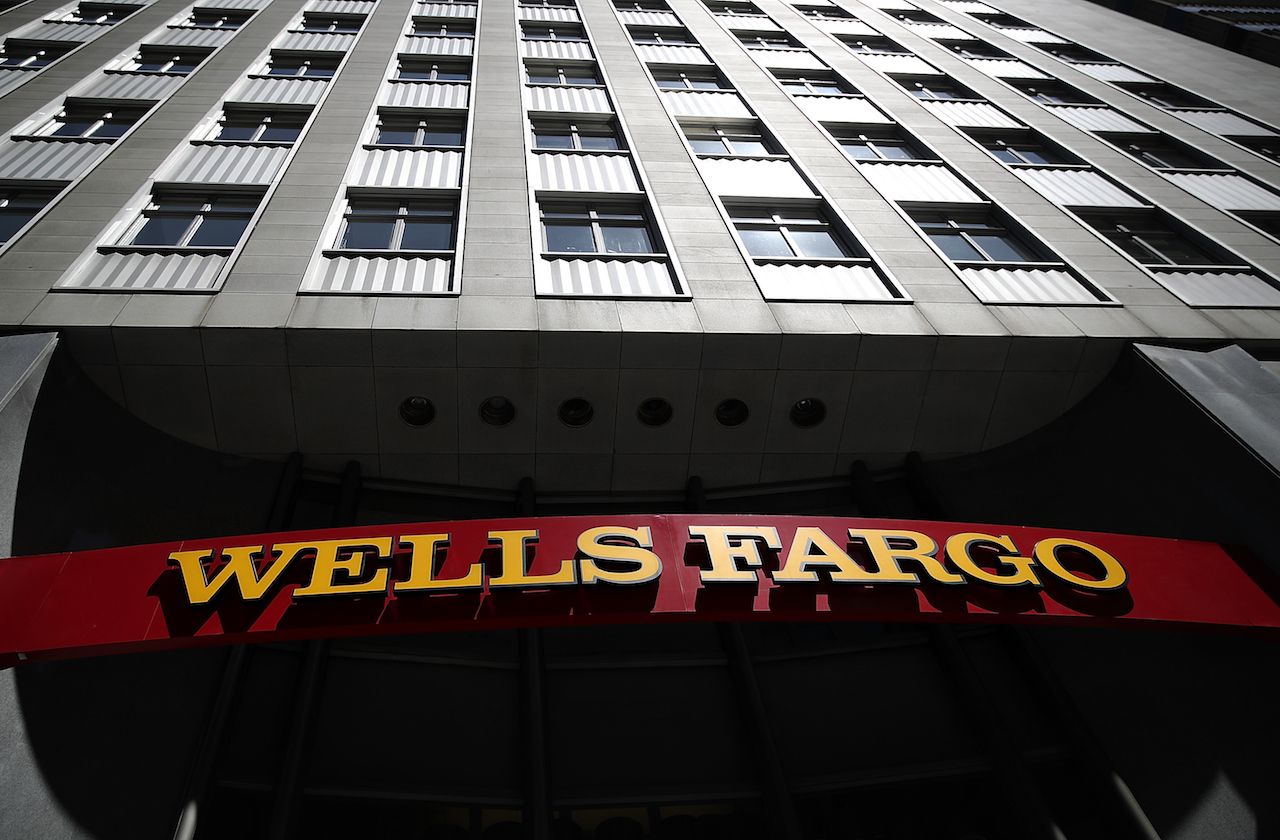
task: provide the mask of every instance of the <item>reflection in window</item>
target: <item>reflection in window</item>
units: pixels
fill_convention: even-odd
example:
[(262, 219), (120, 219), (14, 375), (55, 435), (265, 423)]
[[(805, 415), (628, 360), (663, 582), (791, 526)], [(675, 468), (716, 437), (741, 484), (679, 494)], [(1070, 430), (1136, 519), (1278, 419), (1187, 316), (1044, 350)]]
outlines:
[(395, 78), (408, 81), (469, 82), (471, 78), (471, 66), (468, 62), (418, 60), (403, 58), (399, 62)]
[(122, 69), (133, 72), (178, 75), (189, 75), (207, 57), (206, 53), (173, 54), (156, 49), (145, 49), (127, 65)]
[(210, 139), (224, 141), (292, 144), (298, 139), (309, 116), (307, 112), (283, 111), (263, 112), (229, 111), (224, 113)]
[(778, 153), (765, 139), (755, 125), (742, 127), (708, 126), (695, 126), (689, 125), (684, 130), (692, 149), (698, 154), (765, 155)]
[(660, 89), (709, 90), (732, 90), (729, 84), (713, 71), (707, 70), (691, 70), (685, 71), (674, 69), (654, 68), (652, 72), (655, 82)]
[(1177, 265), (1182, 266), (1200, 266), (1241, 264), (1240, 260), (1234, 259), (1201, 237), (1180, 229), (1158, 214), (1152, 212), (1111, 216), (1099, 214), (1080, 214), (1088, 224), (1140, 264), (1151, 266)]
[(861, 255), (846, 242), (821, 208), (798, 208), (738, 207), (729, 209), (734, 226), (748, 253), (754, 257), (796, 257), (814, 259), (839, 259)]
[(275, 76), (317, 78), (329, 78), (334, 75), (339, 61), (338, 57), (306, 57), (272, 54), (265, 75)]
[(964, 213), (930, 212), (911, 212), (911, 217), (947, 257), (958, 262), (1037, 262), (1045, 260), (1039, 248), (1025, 241), (1016, 233), (1010, 230), (994, 217)]
[(112, 141), (126, 133), (146, 112), (135, 108), (108, 106), (69, 105), (58, 115), (35, 131), (38, 136), (65, 138), (77, 138)]
[(526, 67), (528, 84), (570, 86), (600, 85), (600, 79), (593, 65), (575, 65), (560, 67), (533, 64)]
[(617, 150), (623, 148), (613, 122), (562, 121), (538, 120), (533, 123), (534, 147), (538, 149), (555, 149), (600, 151)]
[(590, 254), (658, 254), (648, 217), (641, 207), (631, 204), (557, 204), (540, 204), (540, 219), (543, 232), (545, 252), (553, 253)]
[(390, 114), (382, 114), (379, 119), (373, 142), (377, 145), (388, 145), (433, 148), (454, 148), (463, 146), (464, 122), (460, 117), (438, 116), (419, 117)]
[(121, 239), (119, 244), (137, 246), (230, 249), (238, 243), (262, 197), (256, 194), (231, 193), (209, 194), (153, 194), (151, 201)]
[(371, 251), (450, 252), (454, 247), (456, 222), (456, 205), (446, 202), (365, 198), (352, 199), (348, 205), (336, 247), (341, 249)]
[(854, 160), (937, 160), (936, 156), (926, 152), (914, 143), (896, 135), (873, 134), (837, 129), (832, 133), (845, 152)]
[(6, 243), (55, 197), (57, 190), (26, 189), (11, 189), (9, 190), (0, 190), (0, 244)]
[(39, 46), (17, 44), (5, 42), (0, 53), (0, 68), (17, 68), (27, 70), (35, 70), (47, 66), (68, 53), (71, 48), (78, 45), (55, 45), (51, 44)]

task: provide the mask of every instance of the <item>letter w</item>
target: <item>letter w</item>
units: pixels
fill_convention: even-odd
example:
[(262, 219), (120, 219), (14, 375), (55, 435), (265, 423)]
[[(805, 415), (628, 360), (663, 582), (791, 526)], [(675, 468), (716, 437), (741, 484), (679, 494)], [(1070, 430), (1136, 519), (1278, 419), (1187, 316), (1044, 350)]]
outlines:
[(190, 604), (207, 604), (230, 580), (234, 580), (243, 600), (250, 601), (261, 599), (281, 575), (294, 558), (296, 552), (287, 558), (283, 557), (272, 561), (259, 579), (252, 557), (263, 554), (263, 545), (224, 548), (220, 554), (227, 560), (209, 581), (203, 561), (211, 557), (212, 550), (177, 551), (170, 554), (169, 560), (177, 564), (180, 569)]

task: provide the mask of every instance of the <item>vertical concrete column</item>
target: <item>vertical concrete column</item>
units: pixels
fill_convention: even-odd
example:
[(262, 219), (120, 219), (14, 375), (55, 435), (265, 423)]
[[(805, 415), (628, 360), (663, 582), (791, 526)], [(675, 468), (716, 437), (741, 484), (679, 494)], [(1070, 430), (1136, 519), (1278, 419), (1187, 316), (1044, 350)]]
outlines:
[(18, 480), (31, 414), (51, 355), (57, 343), (57, 336), (52, 333), (0, 337), (0, 557), (10, 556)]

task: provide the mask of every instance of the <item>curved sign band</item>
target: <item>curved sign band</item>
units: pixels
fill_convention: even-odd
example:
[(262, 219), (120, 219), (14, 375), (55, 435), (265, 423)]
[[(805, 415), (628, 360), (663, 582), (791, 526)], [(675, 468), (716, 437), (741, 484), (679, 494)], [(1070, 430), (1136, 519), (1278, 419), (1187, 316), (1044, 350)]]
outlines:
[(427, 631), (668, 621), (815, 620), (1118, 624), (1136, 621), (1280, 628), (1280, 606), (1219, 546), (1213, 543), (1025, 527), (936, 522), (777, 516), (660, 515), (656, 516), (554, 517), (422, 523), (229, 537), (0, 560), (0, 664), (97, 654), (303, 638), (421, 633)]

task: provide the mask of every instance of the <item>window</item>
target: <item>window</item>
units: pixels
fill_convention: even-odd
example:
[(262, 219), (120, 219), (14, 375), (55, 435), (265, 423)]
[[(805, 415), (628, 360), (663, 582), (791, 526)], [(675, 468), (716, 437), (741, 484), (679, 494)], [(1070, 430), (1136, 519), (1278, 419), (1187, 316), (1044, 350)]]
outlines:
[(58, 190), (28, 190), (4, 189), (0, 192), (0, 244), (7, 242), (56, 196)]
[(960, 262), (1037, 262), (1045, 260), (1039, 248), (1028, 243), (992, 216), (920, 211), (909, 214), (915, 222), (948, 258)]
[(307, 112), (280, 111), (276, 112), (237, 111), (226, 111), (208, 139), (220, 141), (292, 144), (298, 139), (309, 116)]
[(643, 209), (635, 205), (585, 204), (540, 204), (540, 215), (546, 253), (604, 254), (658, 254), (648, 219)]
[(214, 194), (175, 194), (154, 194), (150, 203), (121, 239), (121, 245), (138, 246), (230, 249), (238, 243), (261, 199), (260, 195), (232, 193)]
[(583, 29), (579, 26), (564, 24), (549, 25), (545, 24), (521, 24), (521, 37), (527, 40), (583, 42), (587, 40)]
[(797, 48), (802, 46), (789, 36), (783, 33), (757, 32), (740, 32), (735, 33), (742, 44), (747, 48), (788, 49)]
[(1233, 141), (1274, 162), (1280, 163), (1280, 138), (1274, 137), (1231, 137)]
[(1275, 238), (1280, 239), (1280, 213), (1271, 212), (1267, 213), (1256, 213), (1240, 214), (1244, 220), (1265, 232)]
[(852, 51), (861, 53), (884, 54), (911, 55), (910, 51), (896, 42), (884, 37), (856, 36), (847, 35), (842, 37), (837, 36), (842, 43)]
[(600, 85), (600, 80), (593, 65), (587, 65), (564, 67), (558, 67), (542, 65), (527, 65), (526, 70), (529, 84), (544, 85), (564, 85), (573, 86)]
[(967, 100), (980, 100), (974, 93), (956, 83), (942, 79), (937, 81), (917, 82), (899, 82), (909, 94), (922, 101)]
[(1003, 162), (1011, 164), (1033, 164), (1048, 165), (1075, 164), (1081, 162), (1052, 147), (1047, 142), (1035, 136), (1020, 136), (1016, 134), (999, 135), (974, 135), (976, 140), (995, 157)]
[(662, 0), (615, 0), (614, 7), (620, 11), (670, 11), (669, 6)]
[(112, 106), (98, 106), (67, 104), (61, 113), (35, 131), (36, 136), (68, 138), (88, 138), (111, 141), (122, 136), (143, 116), (147, 109)]
[(526, 8), (534, 7), (539, 8), (576, 8), (575, 0), (520, 0), (519, 7)]
[(850, 257), (856, 253), (833, 226), (822, 208), (729, 207), (731, 218), (741, 240), (749, 254), (754, 257), (797, 257), (811, 259), (841, 259)]
[(1118, 86), (1139, 97), (1159, 107), (1166, 108), (1205, 108), (1216, 109), (1221, 107), (1215, 103), (1169, 84), (1163, 84), (1119, 83)]
[(1200, 237), (1179, 231), (1159, 214), (1150, 212), (1128, 215), (1080, 214), (1084, 221), (1139, 263), (1148, 266), (1178, 265), (1185, 266), (1228, 265), (1238, 263)]
[(830, 95), (843, 95), (851, 93), (840, 79), (831, 73), (824, 73), (820, 71), (805, 73), (781, 73), (777, 71), (772, 71), (783, 88), (793, 94), (803, 94), (808, 93)]
[(763, 12), (752, 3), (738, 2), (720, 2), (717, 0), (712, 0), (706, 3), (707, 8), (715, 14), (763, 16)]
[(925, 151), (913, 142), (899, 136), (880, 133), (869, 134), (851, 130), (836, 130), (833, 134), (844, 150), (850, 157), (859, 160), (937, 160), (936, 156)]
[(858, 19), (854, 15), (841, 8), (833, 6), (797, 6), (796, 9), (804, 16), (814, 19), (854, 20)]
[(537, 120), (533, 124), (534, 147), (538, 149), (568, 149), (596, 151), (621, 149), (622, 145), (614, 124), (610, 122), (566, 122)]
[(1141, 162), (1156, 168), (1183, 169), (1228, 169), (1227, 165), (1210, 156), (1163, 136), (1142, 136), (1126, 135), (1121, 137), (1104, 137), (1107, 141)]
[(432, 115), (425, 117), (391, 114), (381, 114), (373, 140), (374, 145), (384, 145), (435, 148), (440, 147), (451, 148), (462, 147), (464, 139), (464, 121), (458, 117)]
[(125, 18), (137, 11), (137, 6), (115, 6), (86, 3), (81, 3), (77, 8), (61, 16), (58, 20), (64, 22), (99, 24), (111, 24)]
[(250, 14), (246, 12), (237, 12), (196, 10), (183, 25), (190, 28), (225, 30), (237, 30), (248, 21)]
[(660, 89), (721, 90), (729, 90), (733, 89), (726, 82), (713, 71), (707, 70), (692, 70), (684, 71), (676, 69), (667, 69), (657, 68), (652, 70), (654, 80)]
[(1094, 63), (1106, 63), (1115, 64), (1114, 59), (1097, 52), (1075, 44), (1064, 44), (1045, 47), (1045, 51), (1056, 58), (1071, 63), (1083, 62)]
[(132, 72), (180, 75), (190, 74), (207, 57), (207, 53), (185, 53), (175, 54), (156, 49), (145, 49), (122, 69)]
[(339, 61), (339, 57), (305, 57), (273, 54), (270, 59), (266, 71), (266, 75), (273, 76), (319, 78), (331, 78), (336, 71)]
[(697, 154), (736, 155), (762, 155), (777, 154), (776, 148), (763, 137), (758, 126), (733, 127), (714, 126), (685, 126), (684, 131), (691, 147)]
[(1099, 104), (1099, 100), (1075, 88), (1063, 84), (1052, 82), (1015, 82), (1009, 82), (1031, 99), (1046, 104)]
[(22, 45), (5, 42), (0, 53), (0, 68), (17, 68), (32, 70), (43, 68), (65, 55), (73, 47), (79, 45), (43, 45), (38, 47), (33, 45)]
[(456, 205), (448, 202), (367, 198), (352, 198), (348, 204), (337, 246), (341, 249), (389, 251), (448, 252), (453, 250), (456, 224)]
[(964, 58), (1002, 58), (1007, 59), (1014, 58), (1010, 54), (986, 42), (974, 39), (958, 42), (951, 41), (941, 44)]
[(402, 58), (399, 63), (395, 78), (402, 80), (448, 82), (469, 82), (471, 78), (471, 66), (468, 62), (448, 61), (438, 61)]
[(363, 17), (333, 17), (310, 14), (305, 14), (298, 31), (313, 33), (332, 33), (345, 34), (358, 32), (362, 28)]
[(469, 22), (445, 21), (431, 21), (415, 20), (410, 35), (421, 37), (453, 37), (457, 38), (464, 37), (469, 38), (474, 37), (474, 24)]
[(679, 29), (663, 29), (648, 31), (632, 31), (631, 36), (634, 43), (639, 44), (649, 44), (658, 45), (662, 44), (675, 45), (692, 45), (697, 43), (687, 30)]

